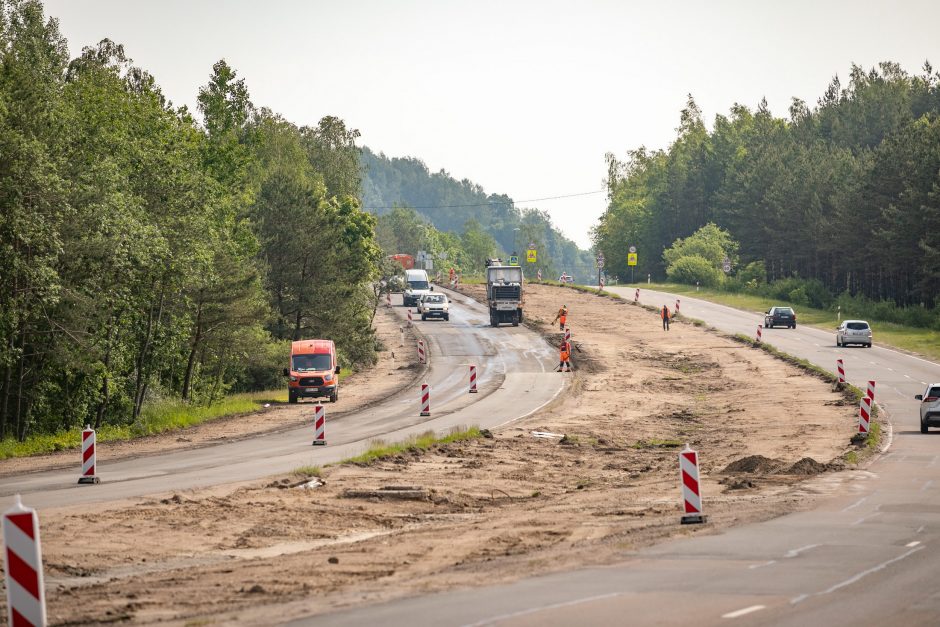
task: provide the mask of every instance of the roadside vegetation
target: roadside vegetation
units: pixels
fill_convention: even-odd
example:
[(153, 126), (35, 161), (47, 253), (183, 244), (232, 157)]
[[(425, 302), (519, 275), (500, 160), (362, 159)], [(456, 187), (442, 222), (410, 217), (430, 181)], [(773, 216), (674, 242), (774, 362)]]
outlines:
[(342, 460), (339, 464), (368, 464), (409, 451), (424, 451), (436, 445), (444, 444), (480, 438), (485, 434), (477, 427), (471, 427), (463, 430), (456, 429), (446, 436), (439, 437), (432, 431), (428, 431), (422, 434), (397, 443), (389, 443), (379, 440), (374, 441), (366, 452), (356, 456)]
[[(795, 98), (785, 118), (775, 117), (763, 101), (755, 108), (737, 105), (708, 125), (692, 96), (681, 113), (677, 138), (666, 150), (633, 149), (623, 161), (608, 155), (610, 206), (594, 229), (594, 244), (604, 254), (609, 275), (641, 283), (647, 278), (701, 288), (703, 298), (718, 292), (727, 303), (762, 312), (771, 304), (789, 304), (799, 311), (800, 322), (835, 328), (837, 316), (877, 321), (876, 340), (937, 356), (940, 327), (940, 254), (940, 75), (926, 62), (919, 74), (910, 74), (895, 63), (885, 61), (869, 71), (854, 65), (845, 84), (836, 76), (813, 107)], [(626, 265), (629, 247), (637, 248), (638, 266)]]
[(313, 337), (334, 338), (344, 370), (374, 363), (376, 344), (371, 324), (379, 296), (372, 287), (383, 255), (375, 239), (375, 217), (360, 208), (361, 175), (357, 132), (336, 117), (326, 116), (314, 126), (296, 126), (275, 112), (253, 105), (246, 82), (222, 59), (206, 70), (207, 80), (198, 93), (198, 115), (165, 99), (156, 78), (128, 58), (121, 44), (105, 39), (71, 59), (55, 19), (47, 19), (37, 0), (0, 0), (0, 295), (0, 441), (26, 442), (32, 437), (71, 433), (90, 423), (106, 438), (156, 430), (217, 414), (226, 395), (279, 387), (291, 340)]

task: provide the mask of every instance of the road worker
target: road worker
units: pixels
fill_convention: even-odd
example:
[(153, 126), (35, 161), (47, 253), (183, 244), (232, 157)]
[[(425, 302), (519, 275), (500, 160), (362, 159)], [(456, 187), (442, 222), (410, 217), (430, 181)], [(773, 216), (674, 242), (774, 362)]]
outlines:
[(571, 348), (569, 342), (563, 339), (559, 347), (560, 353), (560, 362), (558, 368), (558, 372), (571, 372), (570, 361), (570, 354)]
[(552, 322), (553, 325), (555, 321), (559, 321), (560, 326), (560, 330), (564, 331), (566, 325), (566, 321), (568, 313), (567, 305), (563, 305), (559, 310), (555, 318)]
[(662, 320), (663, 325), (663, 329), (667, 331), (669, 330), (671, 314), (667, 306), (665, 304), (660, 312)]

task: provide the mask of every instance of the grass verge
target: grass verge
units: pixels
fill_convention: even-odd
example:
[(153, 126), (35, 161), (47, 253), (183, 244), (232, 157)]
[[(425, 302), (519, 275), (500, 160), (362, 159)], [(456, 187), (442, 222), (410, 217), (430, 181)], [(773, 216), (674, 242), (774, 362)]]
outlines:
[[(179, 401), (169, 401), (152, 404), (144, 407), (139, 421), (130, 425), (104, 425), (96, 431), (96, 439), (100, 442), (120, 441), (194, 426), (211, 420), (255, 411), (269, 403), (287, 403), (287, 388), (279, 390), (229, 395), (217, 403), (207, 406), (194, 405)], [(49, 434), (31, 436), (22, 442), (12, 439), (0, 440), (0, 459), (29, 456), (76, 448), (80, 445), (81, 428)]]
[(394, 456), (404, 452), (424, 451), (436, 445), (475, 439), (483, 437), (482, 431), (477, 426), (462, 430), (456, 429), (446, 436), (439, 437), (432, 430), (397, 443), (387, 443), (381, 440), (373, 441), (367, 451), (359, 455), (341, 460), (338, 464), (363, 464), (367, 465), (379, 460)]

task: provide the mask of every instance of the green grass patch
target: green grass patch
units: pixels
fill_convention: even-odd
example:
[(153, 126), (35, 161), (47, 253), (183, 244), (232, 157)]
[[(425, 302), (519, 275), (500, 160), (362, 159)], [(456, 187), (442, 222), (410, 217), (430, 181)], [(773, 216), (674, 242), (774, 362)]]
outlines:
[(406, 452), (424, 451), (436, 445), (482, 438), (481, 430), (477, 427), (471, 427), (463, 431), (456, 429), (446, 436), (439, 437), (432, 431), (428, 431), (422, 434), (397, 443), (387, 443), (381, 440), (376, 440), (372, 442), (368, 450), (359, 455), (341, 460), (339, 464), (368, 464)]
[[(101, 443), (125, 440), (190, 427), (219, 418), (256, 411), (268, 403), (287, 403), (287, 389), (230, 395), (218, 402), (208, 406), (193, 405), (180, 401), (166, 401), (144, 406), (139, 422), (129, 425), (104, 425), (96, 431), (96, 440)], [(81, 428), (49, 434), (31, 436), (22, 442), (11, 439), (0, 441), (0, 459), (49, 453), (79, 447), (81, 439)]]
[(323, 473), (322, 468), (317, 465), (307, 465), (294, 469), (293, 473), (302, 476), (310, 478), (311, 477), (321, 478)]
[[(753, 294), (725, 292), (707, 288), (700, 288), (697, 292), (695, 287), (681, 284), (658, 283), (653, 284), (623, 285), (631, 289), (638, 287), (642, 290), (647, 289), (690, 296), (756, 313), (763, 312), (774, 306), (790, 306), (796, 311), (799, 324), (816, 327), (832, 333), (832, 341), (835, 345), (835, 330), (839, 323), (838, 311), (816, 309), (778, 299)], [(940, 359), (940, 331), (881, 321), (874, 317), (856, 316), (867, 320), (873, 326), (873, 338), (876, 343), (922, 354), (934, 359)], [(844, 320), (850, 316), (840, 316)]]

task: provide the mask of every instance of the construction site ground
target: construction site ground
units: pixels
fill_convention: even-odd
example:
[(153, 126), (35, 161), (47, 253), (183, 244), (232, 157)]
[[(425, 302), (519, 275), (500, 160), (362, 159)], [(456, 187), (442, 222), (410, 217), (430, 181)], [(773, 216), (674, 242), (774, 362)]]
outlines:
[[(562, 303), (569, 307), (575, 372), (553, 375), (570, 379), (565, 392), (540, 412), (481, 438), (396, 455), (369, 465), (342, 464), (322, 468), (319, 488), (304, 487), (305, 477), (296, 474), (196, 491), (176, 492), (124, 502), (43, 510), (40, 519), (50, 625), (101, 623), (262, 624), (405, 596), (509, 581), (536, 574), (621, 561), (630, 551), (674, 536), (717, 532), (731, 525), (766, 519), (807, 507), (831, 486), (831, 471), (842, 469), (855, 427), (855, 407), (827, 383), (754, 348), (680, 320), (665, 332), (657, 314), (630, 303), (552, 286), (529, 285), (526, 300), (526, 323), (556, 345), (562, 335), (551, 322)], [(208, 446), (222, 438), (243, 437), (304, 422), (303, 406), (286, 405), (100, 451), (102, 461), (186, 446)], [(382, 309), (376, 317), (378, 334), (387, 347), (376, 367), (346, 380), (338, 409), (349, 413), (388, 395), (418, 374), (413, 352), (399, 349), (399, 319)], [(700, 452), (706, 525), (682, 526), (677, 452), (687, 443)], [(3, 474), (60, 466), (75, 457), (74, 452), (0, 463)], [(462, 292), (480, 299), (483, 286), (463, 286)]]

